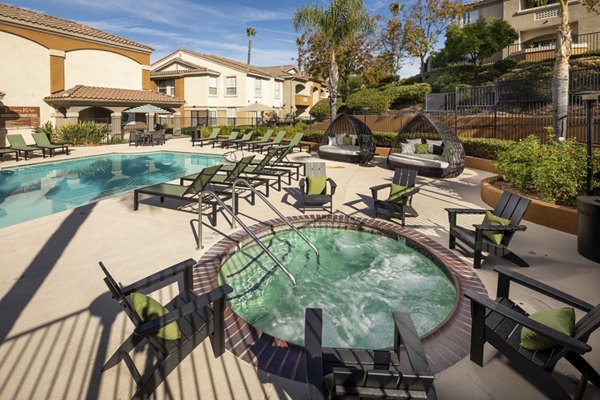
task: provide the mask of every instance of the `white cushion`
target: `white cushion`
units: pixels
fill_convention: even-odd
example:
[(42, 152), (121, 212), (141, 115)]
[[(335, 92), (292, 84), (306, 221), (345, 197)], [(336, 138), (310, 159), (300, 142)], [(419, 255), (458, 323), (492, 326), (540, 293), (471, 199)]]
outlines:
[(407, 139), (406, 142), (409, 143), (414, 144), (412, 145), (417, 144), (422, 144), (422, 139), (418, 138), (420, 139)]
[(441, 146), (443, 145), (443, 141), (441, 140), (434, 140), (426, 139), (426, 142), (428, 146), (428, 153), (433, 153), (433, 147), (434, 145)]
[(415, 152), (415, 145), (412, 143), (401, 143), (401, 149), (403, 154), (414, 154)]
[(343, 145), (343, 139), (345, 135), (345, 133), (340, 133), (342, 134), (335, 134), (336, 139), (336, 143), (335, 144), (339, 145)]
[(358, 140), (358, 135), (356, 134), (350, 134), (352, 135), (348, 135), (352, 138), (352, 144), (353, 146), (357, 146), (359, 145)]
[(336, 138), (334, 137), (329, 136), (328, 139), (328, 146), (336, 145), (337, 143)]
[(445, 169), (449, 167), (449, 163), (442, 156), (431, 154), (413, 154), (397, 153), (393, 153), (389, 155), (389, 159), (396, 162), (417, 167), (423, 167), (438, 168)]
[(326, 153), (332, 153), (348, 155), (358, 155), (360, 148), (359, 146), (320, 146), (319, 151)]

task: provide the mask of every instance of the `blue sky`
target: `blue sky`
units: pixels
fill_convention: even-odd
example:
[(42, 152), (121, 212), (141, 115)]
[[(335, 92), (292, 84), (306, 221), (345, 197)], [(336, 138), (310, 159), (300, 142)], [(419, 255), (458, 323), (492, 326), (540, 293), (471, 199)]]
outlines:
[[(256, 29), (257, 33), (253, 38), (251, 64), (261, 66), (295, 64), (297, 49), (295, 42), (297, 35), (290, 20), (297, 6), (309, 3), (305, 0), (287, 0), (279, 3), (263, 0), (212, 1), (190, 0), (55, 0), (27, 1), (10, 1), (12, 5), (23, 7), (58, 17), (76, 21), (153, 47), (152, 62), (180, 48), (184, 48), (221, 56), (245, 62), (247, 57), (247, 43), (246, 28), (250, 26)], [(389, 1), (377, 0), (368, 0), (364, 3), (372, 14), (387, 14)], [(401, 72), (402, 76), (412, 75), (419, 70), (407, 65)]]

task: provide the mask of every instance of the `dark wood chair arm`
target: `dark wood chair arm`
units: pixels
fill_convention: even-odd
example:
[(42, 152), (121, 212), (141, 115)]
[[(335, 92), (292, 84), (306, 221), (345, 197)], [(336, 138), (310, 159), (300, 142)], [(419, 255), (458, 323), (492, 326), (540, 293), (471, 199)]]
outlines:
[(410, 364), (413, 371), (423, 377), (430, 375), (432, 380), (433, 379), (422, 344), (418, 335), (410, 314), (402, 312), (394, 312), (393, 315), (395, 328), (394, 335), (394, 349), (398, 352), (398, 356), (400, 359), (399, 349), (401, 343), (405, 346)]
[(191, 268), (196, 264), (196, 260), (191, 259), (186, 260), (153, 274), (127, 286), (122, 289), (123, 293), (127, 296), (133, 292), (150, 287), (165, 280), (166, 279), (177, 275), (186, 271), (187, 270), (191, 272)]
[(507, 225), (503, 226), (499, 225), (488, 225), (474, 224), (473, 227), (477, 230), (481, 230), (499, 232), (509, 232), (524, 231), (528, 228), (527, 227), (522, 225)]
[(322, 336), (322, 309), (307, 308), (305, 312), (305, 332), (304, 343), (306, 354), (306, 358), (307, 380), (309, 388), (309, 399), (326, 399), (325, 389), (323, 383), (323, 359)]
[(333, 196), (335, 193), (337, 186), (337, 185), (333, 179), (329, 178), (327, 178), (327, 180), (330, 184), (331, 188), (331, 195)]
[(563, 346), (577, 353), (582, 354), (591, 351), (591, 347), (587, 344), (570, 336), (566, 335), (521, 314), (478, 293), (471, 291), (466, 291), (465, 296), (471, 300), (473, 309), (475, 303), (489, 310), (497, 313), (513, 321), (522, 326), (530, 329), (548, 338), (559, 345)]
[(451, 214), (484, 214), (488, 211), (492, 211), (493, 210), (477, 209), (472, 209), (452, 208), (445, 208), (446, 211)]
[(208, 305), (226, 297), (233, 290), (229, 285), (224, 284), (186, 303), (182, 306), (169, 312), (161, 317), (143, 323), (136, 327), (133, 333), (139, 336), (144, 336), (155, 333), (160, 328), (166, 325), (190, 314), (200, 309), (207, 307)]
[(522, 286), (529, 288), (554, 299), (561, 301), (566, 304), (584, 311), (589, 312), (594, 308), (594, 306), (586, 302), (566, 293), (556, 289), (536, 280), (505, 268), (497, 266), (493, 269), (499, 274), (498, 283), (497, 297), (509, 297), (509, 286), (511, 281), (519, 284)]
[(372, 195), (371, 197), (375, 200), (377, 200), (378, 192), (380, 190), (391, 187), (391, 183), (387, 183), (385, 184), (378, 185), (370, 188)]
[(304, 193), (305, 193), (306, 180), (305, 178), (301, 178), (299, 181), (299, 186), (303, 194)]

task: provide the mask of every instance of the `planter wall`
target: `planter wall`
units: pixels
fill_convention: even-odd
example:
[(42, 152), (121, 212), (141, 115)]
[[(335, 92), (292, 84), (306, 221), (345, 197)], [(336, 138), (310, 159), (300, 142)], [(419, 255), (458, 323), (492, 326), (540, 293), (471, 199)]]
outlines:
[[(540, 225), (572, 234), (577, 234), (578, 215), (576, 209), (552, 204), (533, 199), (523, 219)], [(499, 176), (494, 176), (481, 181), (480, 190), (482, 200), (488, 205), (493, 208), (500, 198), (502, 191), (491, 184), (502, 178)]]
[(493, 161), (491, 160), (469, 156), (465, 156), (465, 167), (475, 169), (481, 170), (494, 173), (497, 173), (496, 167), (493, 165)]

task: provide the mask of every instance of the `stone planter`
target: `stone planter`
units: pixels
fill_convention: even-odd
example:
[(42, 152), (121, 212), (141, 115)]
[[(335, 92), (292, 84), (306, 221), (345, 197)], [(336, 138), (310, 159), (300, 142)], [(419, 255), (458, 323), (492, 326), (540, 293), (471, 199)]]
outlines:
[(474, 157), (470, 156), (465, 156), (465, 167), (475, 169), (481, 170), (494, 173), (497, 173), (496, 167), (493, 165), (493, 161), (488, 159)]
[[(576, 209), (552, 204), (533, 199), (523, 219), (554, 229), (573, 234), (577, 234), (578, 217)], [(481, 199), (488, 205), (493, 208), (500, 198), (502, 191), (491, 184), (501, 179), (500, 175), (485, 179), (481, 182), (480, 189)]]

